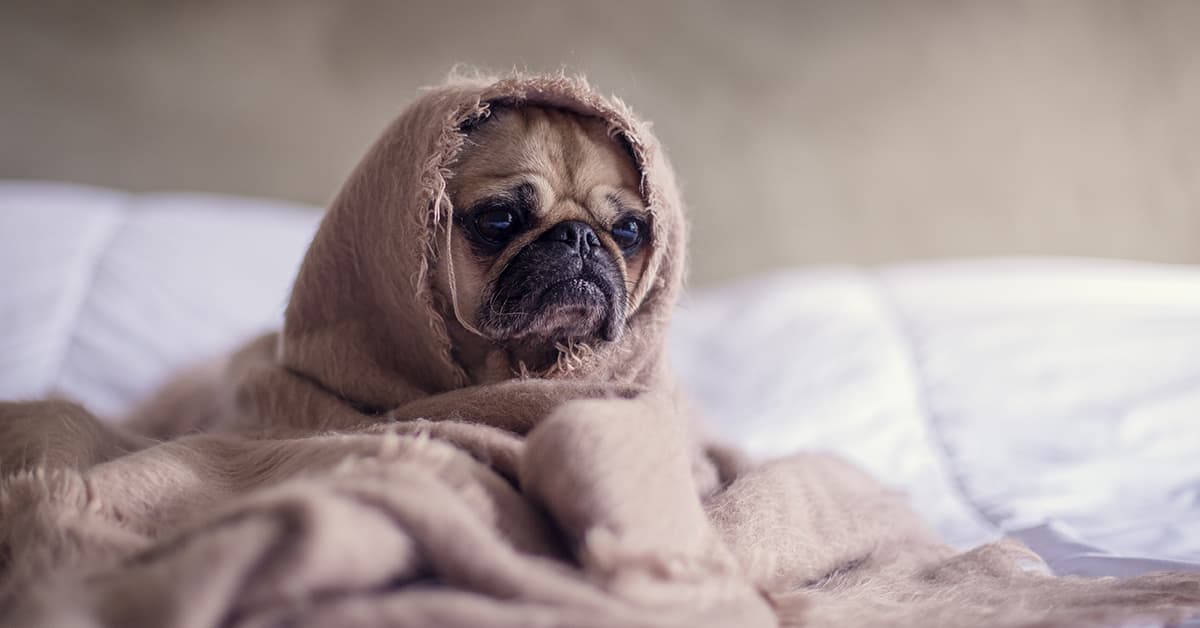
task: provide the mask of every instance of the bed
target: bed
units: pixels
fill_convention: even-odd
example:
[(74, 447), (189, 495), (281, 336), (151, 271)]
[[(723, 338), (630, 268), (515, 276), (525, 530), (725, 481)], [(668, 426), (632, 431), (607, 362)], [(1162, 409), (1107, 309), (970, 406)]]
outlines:
[[(917, 509), (955, 546), (965, 547), (1006, 535), (1025, 541), (1059, 574), (1128, 575), (1164, 569), (1200, 570), (1200, 268), (1108, 260), (1015, 258), (898, 264), (879, 267), (826, 266), (782, 271), (690, 292), (679, 309), (672, 335), (673, 363), (713, 431), (764, 458), (800, 449), (835, 451), (909, 495)], [(253, 334), (278, 325), (293, 275), (320, 216), (317, 209), (265, 200), (190, 194), (128, 194), (106, 189), (41, 182), (0, 182), (0, 330), (0, 399), (22, 399), (57, 394), (81, 401), (105, 417), (118, 417), (176, 369), (229, 349)]]

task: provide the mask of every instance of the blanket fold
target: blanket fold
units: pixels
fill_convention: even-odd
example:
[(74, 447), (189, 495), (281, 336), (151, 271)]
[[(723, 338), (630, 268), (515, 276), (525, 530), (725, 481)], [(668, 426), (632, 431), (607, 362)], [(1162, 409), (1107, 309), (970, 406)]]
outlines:
[[(106, 424), (69, 402), (0, 403), (0, 625), (25, 627), (510, 626), (578, 627), (963, 626), (1117, 625), (1131, 621), (1176, 621), (1200, 610), (1200, 575), (1172, 573), (1127, 579), (1054, 578), (1031, 551), (1005, 541), (960, 554), (941, 543), (896, 494), (837, 457), (803, 453), (757, 465), (731, 448), (705, 440), (666, 362), (666, 330), (683, 280), (685, 224), (671, 167), (648, 125), (580, 80), (562, 75), (459, 78), (422, 94), (370, 149), (330, 208), (301, 267), (281, 332), (261, 337), (229, 357), (170, 384), (123, 425)], [(603, 120), (637, 165), (650, 221), (650, 257), (630, 289), (627, 325), (619, 340), (588, 348), (570, 347), (547, 373), (516, 372), (505, 381), (473, 381), (459, 364), (448, 328), (455, 290), (445, 279), (452, 208), (444, 190), (469, 130), (496, 106), (550, 106)]]

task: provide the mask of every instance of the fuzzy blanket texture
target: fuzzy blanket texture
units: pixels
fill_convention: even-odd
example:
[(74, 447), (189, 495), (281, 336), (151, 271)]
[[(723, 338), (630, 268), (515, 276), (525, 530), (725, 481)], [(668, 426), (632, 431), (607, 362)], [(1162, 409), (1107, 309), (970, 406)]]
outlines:
[[(180, 378), (121, 427), (100, 422), (78, 404), (56, 401), (0, 404), (0, 623), (16, 626), (1066, 626), (1178, 621), (1200, 610), (1200, 574), (1165, 573), (1126, 579), (1055, 578), (1029, 550), (1007, 540), (960, 554), (936, 538), (897, 495), (836, 457), (799, 453), (757, 466), (700, 434), (665, 360), (666, 329), (683, 279), (685, 224), (670, 166), (648, 127), (618, 101), (602, 97), (580, 80), (557, 75), (461, 80), (427, 91), (388, 129), (352, 175), (322, 223), (296, 281), (282, 332), (259, 338), (231, 357)], [(546, 374), (475, 386), (457, 364), (446, 326), (454, 297), (436, 288), (451, 241), (445, 182), (465, 132), (495, 104), (555, 106), (603, 119), (627, 143), (643, 175), (643, 193), (653, 217), (653, 251), (631, 297), (629, 326), (619, 341), (571, 355)]]

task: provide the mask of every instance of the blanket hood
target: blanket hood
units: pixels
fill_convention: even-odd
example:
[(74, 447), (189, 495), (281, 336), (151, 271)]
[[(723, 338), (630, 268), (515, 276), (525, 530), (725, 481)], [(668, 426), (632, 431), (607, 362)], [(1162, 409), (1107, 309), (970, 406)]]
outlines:
[(491, 106), (538, 106), (558, 108), (605, 120), (613, 137), (626, 144), (641, 175), (641, 192), (651, 218), (651, 253), (631, 295), (627, 328), (619, 340), (595, 346), (569, 367), (542, 376), (590, 379), (655, 386), (666, 374), (665, 354), (666, 328), (681, 285), (684, 268), (685, 228), (676, 180), (659, 142), (619, 99), (603, 97), (579, 77), (514, 75), (503, 78), (456, 79), (425, 91), (388, 127), (351, 174), (328, 211), (306, 255), (293, 288), (276, 356), (283, 367), (360, 406), (385, 408), (471, 384), (456, 358), (442, 306), (455, 295), (439, 294), (432, 276), (447, 257), (453, 209), (445, 189), (469, 127), (488, 116)]

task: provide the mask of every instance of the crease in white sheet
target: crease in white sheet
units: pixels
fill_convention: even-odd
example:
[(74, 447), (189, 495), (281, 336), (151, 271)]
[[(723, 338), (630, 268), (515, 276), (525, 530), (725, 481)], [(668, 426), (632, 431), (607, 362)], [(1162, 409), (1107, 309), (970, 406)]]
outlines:
[(674, 364), (700, 405), (708, 412), (719, 432), (743, 445), (757, 457), (779, 456), (802, 449), (825, 449), (840, 453), (909, 495), (919, 512), (952, 544), (966, 548), (1000, 535), (960, 494), (927, 423), (904, 337), (899, 333), (872, 277), (851, 267), (833, 267), (777, 274), (694, 295), (684, 303), (674, 323)]

